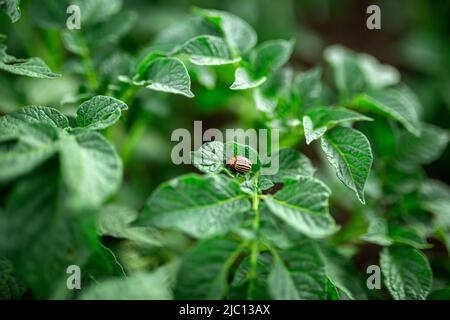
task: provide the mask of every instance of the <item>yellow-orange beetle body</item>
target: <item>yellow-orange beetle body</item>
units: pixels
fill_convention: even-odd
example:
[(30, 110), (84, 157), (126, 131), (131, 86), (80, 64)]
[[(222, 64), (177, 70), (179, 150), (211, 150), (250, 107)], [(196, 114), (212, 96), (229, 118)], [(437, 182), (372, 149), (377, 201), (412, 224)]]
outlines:
[(230, 157), (227, 161), (227, 166), (236, 171), (240, 173), (246, 173), (251, 171), (252, 165), (251, 161), (248, 159), (242, 156), (233, 156), (235, 157)]

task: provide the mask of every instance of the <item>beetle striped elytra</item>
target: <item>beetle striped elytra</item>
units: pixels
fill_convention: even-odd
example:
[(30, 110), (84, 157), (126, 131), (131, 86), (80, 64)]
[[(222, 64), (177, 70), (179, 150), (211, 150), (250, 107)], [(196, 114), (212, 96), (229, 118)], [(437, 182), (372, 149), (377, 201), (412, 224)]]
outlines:
[(250, 160), (242, 156), (236, 156), (229, 158), (227, 161), (227, 166), (236, 171), (240, 173), (243, 173), (250, 172), (252, 168), (252, 164)]

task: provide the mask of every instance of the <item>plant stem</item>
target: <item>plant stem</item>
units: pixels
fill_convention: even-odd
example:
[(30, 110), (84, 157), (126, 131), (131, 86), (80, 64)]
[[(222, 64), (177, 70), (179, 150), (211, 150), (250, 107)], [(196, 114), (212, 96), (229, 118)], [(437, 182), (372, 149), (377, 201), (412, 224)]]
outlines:
[(82, 46), (82, 53), (81, 55), (83, 64), (85, 68), (87, 81), (88, 81), (89, 86), (93, 92), (96, 92), (98, 88), (98, 82), (97, 77), (91, 57), (90, 51), (85, 38), (84, 34), (80, 34), (80, 42)]
[(120, 154), (125, 167), (127, 165), (140, 139), (144, 134), (146, 130), (146, 122), (143, 120), (136, 120), (133, 124), (129, 133), (127, 137), (122, 146)]
[(234, 178), (234, 175), (230, 173), (230, 171), (228, 169), (224, 168), (222, 168), (221, 171), (222, 172), (224, 173), (231, 178)]
[(254, 284), (257, 277), (257, 261), (259, 253), (259, 244), (258, 235), (260, 224), (259, 199), (259, 196), (255, 189), (255, 192), (252, 198), (252, 208), (254, 215), (252, 223), (252, 228), (254, 233), (254, 237), (251, 243), (250, 263), (249, 280), (249, 284), (247, 294), (248, 299), (253, 299), (252, 295), (254, 288)]
[(130, 104), (131, 103), (139, 88), (140, 87), (130, 85), (128, 84), (124, 84), (121, 89), (118, 99), (126, 103), (126, 104)]

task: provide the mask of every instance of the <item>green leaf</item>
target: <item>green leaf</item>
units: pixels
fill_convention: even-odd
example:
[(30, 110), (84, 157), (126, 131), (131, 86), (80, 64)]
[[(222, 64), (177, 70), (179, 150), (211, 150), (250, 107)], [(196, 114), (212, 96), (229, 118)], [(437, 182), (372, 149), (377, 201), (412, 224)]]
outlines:
[(74, 131), (73, 135), (62, 138), (60, 145), (60, 150), (61, 172), (64, 182), (69, 192), (73, 206), (94, 207), (100, 205), (117, 191), (122, 181), (122, 163), (113, 146), (100, 134), (96, 132), (79, 129)]
[(184, 64), (179, 59), (173, 58), (157, 58), (151, 63), (144, 80), (148, 80), (152, 83), (146, 86), (146, 87), (153, 90), (183, 95), (187, 97), (195, 97), (191, 91), (191, 81), (187, 70)]
[(265, 42), (261, 44), (253, 51), (251, 55), (250, 62), (254, 71), (255, 75), (259, 77), (267, 75), (275, 71), (285, 64), (289, 59), (292, 53), (294, 46), (294, 41), (280, 40), (271, 40)]
[(340, 296), (337, 288), (330, 278), (327, 277), (327, 300), (340, 300)]
[(418, 165), (423, 165), (428, 164), (438, 159), (444, 151), (447, 146), (449, 139), (449, 135), (448, 131), (429, 124), (423, 124), (422, 129), (422, 134), (418, 137), (405, 132), (399, 136), (395, 161), (396, 166), (401, 169), (409, 172), (415, 170)]
[(63, 44), (67, 50), (73, 53), (81, 56), (86, 55), (87, 51), (86, 44), (81, 33), (81, 31), (73, 30), (63, 30), (62, 33)]
[(198, 65), (218, 65), (231, 64), (240, 61), (241, 57), (234, 58), (230, 49), (223, 39), (213, 36), (208, 35), (204, 35), (193, 38), (186, 42), (180, 50), (181, 51), (189, 55), (189, 58), (192, 63)]
[(349, 99), (352, 95), (363, 91), (365, 87), (365, 76), (360, 66), (357, 61), (354, 53), (350, 50), (339, 45), (334, 45), (327, 48), (324, 52), (324, 60), (331, 66), (333, 79), (334, 84), (341, 96), (345, 99)]
[(119, 277), (126, 276), (125, 270), (112, 250), (100, 243), (100, 245), (90, 256), (86, 263), (83, 267), (83, 271), (84, 277), (82, 276), (81, 287), (89, 286), (94, 278), (98, 282), (108, 278), (109, 277)]
[(0, 62), (0, 69), (14, 74), (26, 76), (30, 77), (41, 78), (52, 79), (60, 77), (60, 75), (52, 72), (46, 64), (39, 58), (31, 58), (25, 60), (21, 59), (6, 63), (1, 61)]
[(431, 292), (427, 298), (427, 300), (450, 300), (450, 287), (446, 287), (444, 288), (438, 289)]
[(226, 152), (224, 148), (224, 143), (217, 141), (213, 141), (204, 144), (197, 150), (192, 153), (192, 164), (200, 171), (204, 173), (216, 173), (225, 167), (226, 157)]
[(277, 106), (290, 101), (291, 97), (293, 74), (293, 70), (290, 68), (282, 68), (269, 76), (267, 80), (260, 87), (253, 90), (253, 97), (257, 109), (267, 113), (271, 116), (276, 110)]
[(17, 274), (31, 290), (34, 297), (40, 299), (49, 298), (58, 293), (66, 298), (73, 293), (66, 288), (67, 275), (66, 270), (69, 265), (83, 266), (98, 243), (96, 238), (93, 217), (90, 213), (83, 215), (74, 215), (72, 209), (66, 206), (63, 195), (63, 190), (59, 186), (59, 173), (53, 168), (57, 165), (53, 162), (16, 183), (9, 197), (4, 211), (0, 213), (2, 233), (8, 241), (0, 242), (0, 250), (6, 257), (12, 261)]
[(181, 263), (177, 277), (174, 293), (176, 299), (191, 299), (195, 300), (214, 299), (219, 299), (224, 297), (228, 290), (228, 273), (231, 266), (239, 254), (242, 250), (242, 246), (237, 242), (224, 238), (219, 237), (201, 241), (187, 254)]
[(142, 245), (151, 246), (157, 246), (161, 245), (160, 240), (161, 237), (158, 231), (149, 227), (140, 227), (132, 226), (131, 223), (138, 217), (138, 212), (126, 207), (115, 205), (111, 205), (104, 207), (100, 210), (97, 225), (97, 233), (102, 236), (110, 236), (121, 239), (127, 239)]
[(231, 284), (229, 298), (233, 300), (239, 299), (244, 300), (249, 300), (253, 299), (260, 300), (269, 300), (271, 297), (268, 291), (268, 286), (267, 281), (272, 263), (272, 256), (266, 252), (266, 253), (259, 254), (257, 258), (255, 271), (256, 275), (255, 277), (250, 277), (250, 257), (246, 257), (238, 267), (235, 273)]
[(279, 168), (277, 173), (273, 175), (269, 175), (266, 177), (274, 183), (284, 183), (290, 180), (297, 180), (304, 176), (312, 176), (316, 170), (313, 166), (310, 160), (304, 155), (295, 150), (291, 149), (284, 148), (276, 152), (273, 156), (278, 163)]
[(344, 184), (356, 193), (359, 200), (364, 204), (364, 187), (370, 172), (373, 158), (370, 144), (364, 134), (355, 129), (342, 127), (337, 127), (327, 132), (322, 138), (321, 143), (322, 148), (326, 155), (328, 160), (335, 169), (338, 177)]
[(96, 96), (81, 104), (76, 113), (76, 122), (79, 127), (83, 127), (94, 130), (100, 130), (110, 126), (116, 122), (117, 122), (121, 115), (121, 111), (128, 109), (128, 106), (120, 100), (111, 97), (103, 96)]
[(117, 14), (112, 15), (103, 21), (102, 21), (94, 26), (96, 27), (88, 28), (86, 32), (86, 41), (89, 47), (93, 50), (102, 46), (110, 44), (115, 44), (132, 29), (137, 19), (137, 15), (133, 12), (122, 12)]
[(167, 276), (159, 271), (149, 273), (138, 273), (126, 278), (114, 278), (94, 284), (81, 292), (80, 300), (166, 300), (171, 299), (171, 293), (169, 287)]
[(380, 263), (382, 272), (384, 277), (384, 281), (393, 298), (397, 300), (425, 300), (431, 289), (432, 281), (432, 272), (428, 261), (423, 253), (413, 248), (400, 246), (398, 247), (394, 247), (384, 248), (380, 255)]
[(386, 220), (381, 217), (380, 213), (369, 210), (364, 211), (369, 224), (367, 231), (364, 235), (361, 236), (361, 239), (368, 242), (377, 244), (383, 246), (387, 246), (392, 244), (393, 240), (389, 237), (388, 232), (388, 226)]
[(400, 80), (400, 75), (399, 71), (395, 68), (389, 65), (385, 65), (380, 63), (376, 58), (370, 55), (366, 54), (357, 54), (357, 61), (363, 72), (365, 76), (368, 86), (373, 89), (379, 89), (393, 85), (398, 84)]
[(334, 45), (327, 48), (324, 53), (325, 60), (332, 68), (334, 84), (343, 98), (349, 99), (354, 94), (363, 92), (364, 90), (375, 89), (380, 89), (397, 84), (400, 80), (400, 75), (397, 69), (391, 66), (382, 64), (375, 58), (367, 54), (357, 54), (350, 50), (339, 45)]
[(266, 81), (269, 74), (276, 71), (290, 59), (294, 46), (294, 41), (278, 40), (272, 40), (261, 44), (250, 54), (250, 61), (249, 66), (237, 68), (234, 74), (234, 81), (230, 88), (233, 90), (243, 90), (257, 87)]
[(333, 107), (329, 108), (325, 107), (318, 107), (309, 110), (303, 118), (303, 125), (307, 144), (309, 144), (313, 141), (323, 136), (323, 135), (329, 128), (337, 125), (343, 123), (358, 121), (371, 121), (372, 119), (354, 111), (341, 107)]
[(391, 88), (379, 91), (375, 91), (357, 96), (353, 100), (352, 104), (364, 108), (382, 113), (401, 123), (408, 131), (417, 136), (421, 134), (421, 126), (419, 120), (419, 113), (421, 109), (420, 103), (417, 98), (410, 90), (403, 86), (398, 88)]
[(21, 16), (21, 12), (19, 7), (20, 1), (21, 0), (0, 0), (0, 10), (1, 10), (8, 15), (13, 23), (18, 21), (19, 20)]
[(192, 164), (200, 171), (204, 173), (215, 173), (220, 172), (225, 166), (228, 158), (239, 155), (248, 158), (252, 163), (252, 172), (256, 172), (260, 167), (260, 160), (257, 152), (252, 148), (250, 146), (244, 145), (231, 141), (224, 144), (219, 141), (212, 141), (204, 144), (197, 150), (191, 153)]
[(390, 238), (396, 242), (396, 243), (409, 245), (417, 249), (423, 249), (428, 248), (431, 246), (426, 242), (426, 238), (416, 230), (410, 227), (401, 226), (394, 224), (389, 224), (389, 234)]
[(241, 55), (247, 52), (252, 48), (253, 48), (257, 41), (257, 37), (256, 33), (248, 23), (239, 17), (227, 12), (216, 10), (208, 10), (195, 8), (193, 12), (203, 17), (215, 25), (220, 28), (227, 42), (236, 53)]
[(337, 228), (333, 219), (330, 215), (328, 209), (328, 199), (331, 192), (325, 184), (318, 180), (312, 177), (302, 176), (294, 183), (287, 185), (272, 197), (268, 196), (265, 200), (265, 204), (272, 213), (297, 230), (309, 237), (315, 238), (319, 238), (327, 236), (335, 232)]
[(213, 68), (214, 67), (202, 66), (193, 66), (192, 71), (195, 75), (198, 82), (200, 84), (209, 90), (212, 90), (216, 88), (217, 76), (217, 74)]
[(205, 35), (222, 36), (222, 33), (217, 26), (200, 16), (194, 15), (188, 15), (175, 23), (165, 28), (157, 34), (153, 42), (154, 45), (160, 49), (168, 52), (172, 50), (176, 50), (178, 46), (181, 46), (189, 40), (198, 36)]
[(297, 94), (302, 108), (305, 108), (317, 105), (320, 103), (320, 99), (322, 94), (322, 85), (321, 81), (322, 71), (320, 68), (316, 68), (300, 73), (295, 77), (295, 89), (294, 93)]
[(256, 77), (251, 73), (253, 72), (243, 67), (240, 67), (235, 70), (235, 76), (234, 74), (235, 79), (233, 83), (230, 87), (231, 90), (244, 90), (257, 87), (259, 86), (266, 81), (267, 78), (264, 76), (260, 77)]
[(331, 247), (321, 246), (320, 250), (325, 263), (325, 268), (327, 276), (331, 281), (333, 285), (339, 289), (343, 296), (349, 299), (365, 299), (367, 298), (356, 269), (355, 269), (350, 260), (345, 257)]
[(443, 182), (435, 180), (427, 180), (420, 186), (419, 193), (419, 197), (422, 207), (427, 210), (434, 214), (436, 220), (436, 224), (445, 228), (450, 228), (450, 187)]
[(15, 276), (12, 264), (7, 259), (0, 257), (0, 300), (11, 300), (20, 299), (25, 291), (26, 288), (23, 285)]
[(148, 70), (150, 66), (156, 59), (165, 57), (167, 55), (163, 52), (159, 51), (151, 51), (142, 58), (136, 66), (136, 73), (135, 78), (140, 79), (144, 78), (148, 72)]
[(0, 118), (0, 141), (5, 137), (9, 137), (14, 136), (14, 132), (21, 131), (20, 127), (25, 124), (40, 123), (48, 124), (50, 126), (63, 129), (69, 127), (69, 123), (67, 117), (57, 110), (52, 108), (37, 106), (32, 106), (20, 109), (14, 112)]
[(8, 181), (12, 179), (31, 172), (55, 154), (57, 147), (56, 141), (58, 138), (58, 132), (56, 128), (44, 123), (34, 123), (30, 124), (25, 124), (17, 128), (18, 131), (15, 134), (19, 140), (10, 148), (0, 150), (0, 181)]
[[(75, 4), (79, 5), (82, 19), (82, 25), (88, 25), (90, 26), (95, 24), (106, 20), (111, 18), (115, 14), (121, 12), (122, 6), (122, 0), (77, 0), (69, 2), (70, 4), (75, 2)], [(62, 9), (66, 9), (68, 5), (66, 4)]]
[(222, 234), (237, 226), (243, 218), (242, 214), (251, 208), (246, 194), (242, 193), (237, 182), (227, 177), (214, 175), (204, 176), (189, 174), (171, 180), (160, 185), (152, 194), (148, 200), (144, 209), (137, 221), (140, 224), (153, 225), (162, 228), (169, 228), (183, 231), (194, 237), (203, 238), (218, 234)]
[(27, 173), (33, 170), (52, 156), (57, 150), (56, 142), (58, 139), (60, 129), (68, 127), (68, 119), (61, 113), (55, 109), (45, 107), (31, 106), (33, 107), (24, 108), (0, 118), (0, 141), (7, 141), (13, 139), (17, 140), (15, 144), (8, 148), (4, 149), (0, 152), (0, 180), (8, 180)]
[(273, 268), (268, 278), (269, 290), (273, 298), (279, 300), (284, 300), (313, 299), (311, 300), (325, 299), (327, 295), (327, 278), (325, 272), (325, 267), (319, 251), (316, 245), (310, 241), (306, 241), (300, 245), (281, 251), (275, 260)]

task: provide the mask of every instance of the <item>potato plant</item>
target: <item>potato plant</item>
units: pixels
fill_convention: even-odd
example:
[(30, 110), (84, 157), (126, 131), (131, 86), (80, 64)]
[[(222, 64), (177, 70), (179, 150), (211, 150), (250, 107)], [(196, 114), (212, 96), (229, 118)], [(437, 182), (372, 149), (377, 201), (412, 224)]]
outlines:
[[(136, 25), (136, 14), (122, 10), (121, 0), (60, 1), (45, 0), (32, 7), (37, 24), (56, 26), (56, 38), (72, 58), (57, 74), (40, 58), (17, 59), (9, 53), (5, 44), (0, 44), (0, 71), (18, 76), (51, 79), (69, 76), (82, 79), (74, 94), (65, 97), (62, 105), (73, 105), (72, 112), (64, 112), (57, 106), (26, 106), (0, 117), (0, 297), (4, 299), (36, 298), (43, 299), (449, 299), (450, 288), (448, 267), (450, 246), (450, 188), (443, 182), (428, 178), (423, 167), (438, 159), (448, 145), (449, 131), (421, 121), (423, 107), (413, 91), (403, 82), (397, 68), (380, 63), (375, 57), (334, 44), (326, 49), (321, 64), (303, 72), (293, 69), (288, 62), (294, 50), (295, 41), (278, 39), (259, 42), (255, 31), (244, 19), (224, 11), (196, 8), (184, 19), (160, 33), (139, 52), (130, 53), (119, 48), (119, 43)], [(135, 152), (147, 124), (142, 108), (149, 96), (171, 103), (172, 95), (195, 104), (196, 87), (213, 92), (220, 81), (227, 83), (227, 93), (248, 104), (259, 120), (259, 126), (280, 130), (281, 147), (270, 155), (279, 159), (279, 171), (273, 175), (260, 174), (264, 164), (255, 148), (235, 142), (209, 141), (190, 154), (194, 166), (158, 185), (142, 203), (130, 201), (139, 186), (129, 189)], [(228, 168), (224, 151), (230, 144), (235, 155), (256, 158), (249, 173), (239, 173)], [(73, 3), (80, 6), (83, 17), (81, 30), (66, 30), (66, 7)], [(0, 7), (15, 23), (20, 17), (19, 0), (2, 0)], [(68, 289), (69, 266), (81, 267), (81, 288)], [(370, 287), (375, 281), (368, 266), (381, 267), (381, 287)], [(355, 258), (368, 252), (372, 257), (361, 266)]]

